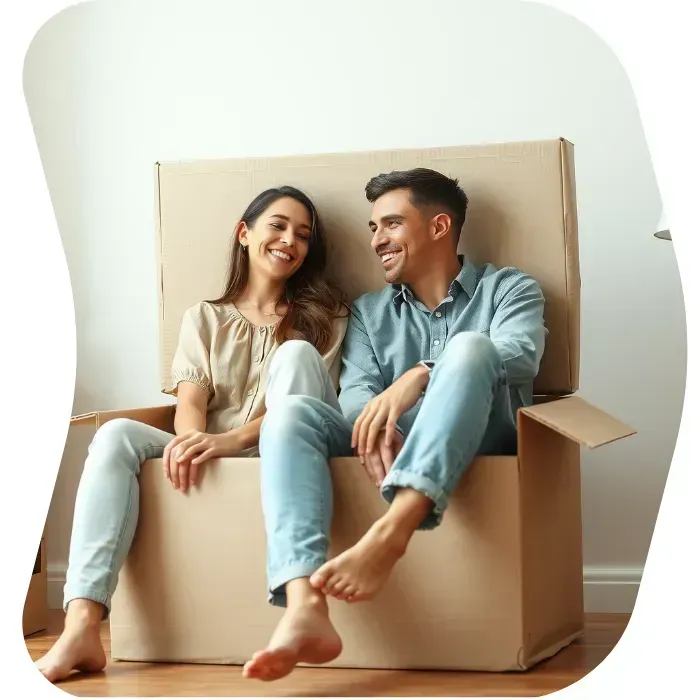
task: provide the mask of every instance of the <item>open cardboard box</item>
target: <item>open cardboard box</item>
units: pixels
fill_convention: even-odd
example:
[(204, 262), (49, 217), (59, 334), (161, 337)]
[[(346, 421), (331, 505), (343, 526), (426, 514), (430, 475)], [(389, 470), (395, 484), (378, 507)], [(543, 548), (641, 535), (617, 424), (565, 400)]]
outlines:
[[(470, 199), (468, 223), (460, 247), (473, 261), (515, 266), (535, 276), (546, 295), (547, 346), (536, 385), (537, 404), (519, 412), (518, 455), (476, 458), (458, 487), (439, 530), (418, 533), (379, 598), (355, 606), (331, 600), (332, 617), (344, 641), (344, 652), (331, 666), (373, 668), (485, 670), (523, 670), (552, 655), (583, 633), (583, 580), (580, 472), (580, 444), (592, 449), (633, 434), (634, 430), (577, 396), (579, 369), (579, 274), (573, 146), (562, 138), (548, 141), (430, 149), (164, 164), (155, 165), (160, 294), (161, 388), (170, 388), (170, 366), (184, 309), (204, 298), (213, 298), (221, 288), (232, 228), (246, 205), (261, 189), (280, 184), (293, 184), (310, 194), (324, 219), (332, 242), (331, 269), (351, 298), (384, 285), (382, 270), (370, 248), (364, 185), (374, 174), (421, 165), (459, 177)], [(140, 480), (140, 522), (114, 598), (111, 620), (112, 657), (124, 660), (241, 664), (266, 643), (282, 612), (266, 603), (265, 536), (260, 502), (259, 467), (257, 459), (220, 459), (206, 466), (200, 486), (184, 497), (163, 480), (159, 459), (143, 464)], [(387, 507), (356, 459), (336, 459), (331, 462), (335, 495), (331, 555), (354, 544)], [(174, 405), (93, 413), (72, 418), (72, 424), (98, 426), (117, 417), (129, 417), (172, 432)]]

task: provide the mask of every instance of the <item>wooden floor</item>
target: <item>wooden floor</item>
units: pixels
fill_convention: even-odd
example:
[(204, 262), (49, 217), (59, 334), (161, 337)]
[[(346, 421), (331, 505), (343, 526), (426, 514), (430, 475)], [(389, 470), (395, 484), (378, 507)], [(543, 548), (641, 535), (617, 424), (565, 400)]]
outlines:
[[(585, 637), (528, 672), (503, 674), (352, 670), (324, 668), (299, 669), (286, 678), (270, 685), (243, 679), (239, 667), (145, 664), (119, 662), (109, 663), (105, 672), (91, 676), (77, 674), (60, 684), (61, 689), (74, 696), (169, 697), (249, 697), (253, 696), (328, 697), (416, 697), (425, 696), (538, 697), (567, 687), (586, 675), (605, 659), (622, 635), (629, 619), (628, 615), (588, 615)], [(48, 631), (25, 638), (32, 659), (36, 659), (48, 650), (62, 629), (62, 613), (55, 610)], [(103, 633), (105, 648), (109, 658), (109, 629), (106, 622)]]

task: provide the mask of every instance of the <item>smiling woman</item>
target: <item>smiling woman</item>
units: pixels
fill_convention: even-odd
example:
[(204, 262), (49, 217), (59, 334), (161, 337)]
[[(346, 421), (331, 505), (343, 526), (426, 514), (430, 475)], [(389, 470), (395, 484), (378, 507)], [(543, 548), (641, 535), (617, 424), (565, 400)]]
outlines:
[(305, 194), (289, 185), (264, 191), (250, 203), (237, 226), (233, 239), (228, 280), (223, 294), (211, 304), (234, 304), (244, 316), (261, 320), (256, 311), (266, 318), (280, 319), (275, 331), (277, 342), (291, 339), (306, 339), (322, 353), (332, 334), (332, 319), (343, 312), (344, 303), (340, 291), (329, 283), (323, 275), (327, 262), (327, 246), (324, 228), (315, 206)]
[[(308, 197), (297, 189), (287, 186), (263, 191), (249, 205), (234, 230), (227, 285), (220, 299), (200, 302), (185, 312), (172, 368), (170, 393), (176, 396), (175, 435), (130, 419), (110, 420), (98, 430), (89, 451), (78, 490), (64, 596), (65, 630), (47, 655), (36, 662), (40, 670), (51, 682), (66, 678), (73, 670), (98, 671), (107, 663), (99, 635), (100, 623), (108, 615), (119, 572), (131, 546), (138, 519), (139, 489), (138, 478), (142, 462), (162, 456), (164, 477), (184, 494), (197, 482), (201, 465), (216, 457), (256, 456), (266, 397), (271, 401), (302, 392), (307, 377), (301, 372), (290, 372), (277, 386), (274, 400), (269, 395), (272, 359), (283, 342), (298, 339), (313, 347), (330, 371), (345, 335), (348, 311), (341, 293), (324, 278), (327, 255), (325, 234), (316, 209)], [(327, 390), (334, 394), (337, 388), (329, 378)]]

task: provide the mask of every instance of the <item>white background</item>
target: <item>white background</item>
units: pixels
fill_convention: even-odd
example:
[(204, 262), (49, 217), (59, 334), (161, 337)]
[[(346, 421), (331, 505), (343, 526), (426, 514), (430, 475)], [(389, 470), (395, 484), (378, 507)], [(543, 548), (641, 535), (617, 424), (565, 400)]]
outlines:
[[(376, 3), (342, 14), (334, 3), (292, 3), (272, 20), (266, 7), (220, 0), (197, 2), (122, 1), (81, 4), (50, 20), (34, 39), (26, 61), (25, 91), (69, 267), (77, 327), (77, 374), (74, 413), (169, 402), (159, 394), (153, 171), (154, 161), (467, 144), (564, 137), (575, 142), (582, 281), (581, 395), (639, 430), (639, 436), (583, 456), (584, 548), (587, 610), (631, 612), (679, 427), (685, 379), (685, 321), (679, 274), (672, 244), (655, 239), (662, 204), (632, 87), (614, 52), (585, 25), (546, 6), (516, 2), (441, 2), (439, 11), (400, 12), (401, 2)], [(48, 521), (48, 549), (52, 604), (60, 606), (75, 491), (90, 434), (74, 428), (69, 439)]]
[[(579, 16), (589, 21), (618, 52), (633, 80), (662, 188), (668, 217), (674, 236), (673, 245), (649, 239), (656, 226), (659, 202), (653, 182), (644, 150), (617, 150), (613, 144), (603, 155), (608, 159), (596, 165), (601, 176), (612, 176), (611, 188), (619, 188), (626, 206), (618, 208), (614, 224), (600, 214), (591, 219), (612, 233), (607, 249), (597, 242), (594, 252), (587, 252), (588, 241), (598, 240), (582, 210), (582, 235), (581, 258), (584, 281), (584, 342), (582, 394), (628, 421), (645, 432), (657, 433), (639, 448), (644, 435), (636, 439), (636, 447), (609, 449), (599, 455), (600, 464), (587, 460), (591, 479), (609, 470), (610, 478), (595, 495), (614, 499), (592, 518), (588, 510), (587, 543), (595, 520), (617, 513), (621, 517), (605, 529), (611, 549), (620, 545), (628, 533), (639, 529), (626, 526), (645, 497), (650, 499), (646, 539), (653, 525), (653, 511), (673, 443), (673, 429), (676, 424), (684, 358), (681, 326), (678, 314), (679, 290), (673, 271), (673, 248), (678, 255), (688, 304), (689, 357), (697, 356), (697, 309), (692, 303), (698, 296), (692, 254), (698, 179), (694, 166), (700, 156), (692, 127), (700, 121), (686, 86), (691, 83), (698, 52), (692, 23), (679, 8), (682, 3), (664, 1), (663, 12), (643, 8), (637, 3), (611, 2), (561, 2), (556, 4), (566, 8), (576, 5)], [(499, 124), (499, 112), (509, 112), (513, 121), (518, 116), (520, 130), (515, 138), (522, 138), (523, 115), (518, 112), (516, 100), (503, 97), (478, 136), (468, 119), (456, 120), (454, 106), (443, 103), (448, 81), (438, 76), (435, 89), (437, 97), (422, 109), (413, 96), (420, 86), (412, 78), (416, 71), (395, 69), (396, 60), (419, 62), (411, 57), (421, 50), (421, 64), (434, 59), (447, 72), (452, 89), (458, 80), (469, 80), (470, 89), (482, 84), (481, 72), (498, 61), (485, 61), (483, 52), (465, 76), (458, 65), (444, 63), (445, 43), (451, 51), (463, 52), (467, 43), (478, 40), (478, 33), (454, 20), (455, 12), (464, 13), (468, 3), (453, 3), (448, 28), (444, 30), (451, 38), (458, 28), (461, 33), (447, 42), (433, 29), (447, 3), (437, 3), (442, 10), (431, 12), (432, 21), (421, 18), (422, 41), (401, 31), (415, 14), (405, 11), (392, 19), (393, 30), (378, 29), (377, 12), (385, 7), (374, 3), (373, 12), (358, 6), (352, 17), (343, 17), (340, 4), (332, 7), (336, 34), (321, 42), (313, 27), (324, 19), (319, 12), (306, 16), (302, 31), (294, 31), (293, 14), (271, 26), (246, 27), (244, 21), (220, 28), (219, 38), (208, 43), (205, 51), (232, 58), (227, 81), (239, 88), (234, 110), (221, 117), (226, 101), (225, 83), (218, 84), (208, 73), (199, 75), (192, 68), (202, 51), (194, 49), (191, 35), (179, 43), (180, 71), (172, 78), (170, 107), (177, 101), (178, 115), (169, 110), (171, 120), (159, 126), (157, 140), (149, 145), (162, 151), (148, 158), (220, 155), (227, 146), (229, 155), (236, 155), (244, 145), (247, 152), (270, 153), (326, 150), (332, 136), (336, 148), (347, 138), (349, 147), (359, 147), (354, 139), (359, 132), (362, 147), (404, 146), (508, 138), (507, 134), (492, 135), (493, 126)], [(4, 404), (11, 418), (5, 437), (5, 462), (11, 481), (3, 492), (4, 500), (0, 515), (6, 537), (7, 571), (18, 573), (3, 577), (5, 603), (0, 613), (3, 650), (10, 686), (12, 671), (19, 677), (34, 678), (18, 634), (21, 605), (29, 578), (18, 572), (29, 572), (53, 488), (50, 477), (56, 470), (66, 434), (66, 421), (71, 412), (74, 384), (73, 367), (75, 347), (71, 329), (73, 321), (69, 281), (35, 145), (28, 123), (19, 77), (24, 52), (39, 24), (63, 4), (59, 0), (17, 5), (0, 22), (3, 33), (0, 43), (3, 85), (2, 150), (6, 160), (0, 176), (3, 195), (1, 202), (3, 219), (2, 292), (5, 321), (0, 345), (2, 366), (6, 367)], [(625, 696), (661, 692), (669, 696), (676, 685), (682, 689), (692, 672), (696, 646), (690, 632), (697, 628), (697, 608), (695, 601), (698, 518), (695, 503), (698, 491), (696, 461), (693, 457), (693, 429), (698, 416), (698, 380), (696, 368), (691, 362), (688, 369), (688, 391), (681, 432), (637, 607), (628, 631), (620, 645), (600, 669), (569, 692), (590, 696), (604, 688), (605, 695), (620, 697), (620, 688), (626, 687)], [(113, 189), (116, 183), (86, 166), (81, 181), (75, 173), (75, 160), (90, 159), (89, 148), (74, 149), (73, 155), (62, 163), (67, 172), (56, 185), (49, 167), (48, 147), (40, 142), (68, 260), (77, 298), (82, 277), (76, 275), (82, 253), (71, 254), (71, 236), (60, 209), (58, 192), (62, 189), (68, 199), (73, 188), (85, 199), (84, 219), (77, 223), (87, 227), (96, 197), (103, 209), (96, 232), (126, 237), (132, 235), (129, 227), (109, 227), (109, 221), (121, 217), (120, 208), (128, 209), (139, 222), (146, 214), (145, 205), (139, 205), (140, 186), (135, 175), (127, 186), (120, 182), (120, 191), (131, 191), (129, 201), (111, 201), (106, 208), (100, 191)], [(318, 52), (313, 65), (320, 71), (333, 45), (343, 51), (342, 31), (354, 26), (354, 31), (367, 39), (366, 49), (346, 52), (345, 61), (334, 74), (335, 82), (323, 100), (316, 95), (309, 104), (290, 101), (291, 81), (285, 70), (275, 90), (265, 81), (268, 91), (265, 96), (250, 83), (251, 67), (258, 69), (276, 53), (275, 63), (284, 70), (306, 59), (311, 51)], [(94, 103), (83, 86), (83, 99), (91, 103), (90, 109), (74, 107), (79, 113), (78, 128), (65, 137), (74, 144), (106, 146), (99, 141), (109, 126), (110, 138), (117, 138), (117, 131), (132, 123), (138, 127), (131, 136), (132, 145), (147, 143), (151, 90), (160, 89), (167, 81), (159, 71), (143, 69), (152, 79), (137, 93), (130, 112), (121, 122), (103, 115), (119, 106), (119, 100), (108, 96), (107, 105)], [(203, 124), (195, 153), (183, 154), (179, 142), (176, 154), (163, 147), (180, 128), (181, 119), (189, 120), (187, 95), (198, 94), (196, 112)], [(631, 331), (609, 337), (605, 359), (591, 359), (591, 328), (598, 334), (620, 327), (612, 324), (611, 317), (635, 319), (643, 314), (643, 303), (647, 303), (647, 328), (638, 322)], [(527, 46), (536, 53), (546, 44), (534, 27), (523, 28), (524, 13), (509, 35), (503, 19), (498, 35), (506, 46), (518, 37), (528, 36), (533, 39)], [(597, 360), (599, 369), (608, 367), (617, 387), (635, 377), (632, 387), (638, 392), (635, 402), (604, 384), (590, 386)], [(97, 299), (76, 300), (76, 311), (80, 314), (91, 305), (106, 309), (111, 296), (109, 270), (102, 267), (92, 273), (105, 289)], [(382, 71), (372, 66), (372, 56), (390, 54), (394, 60), (391, 85), (401, 88), (388, 95)], [(143, 377), (135, 376), (123, 398), (131, 403), (147, 402), (154, 394), (143, 388)], [(636, 299), (636, 306), (617, 305), (618, 310), (600, 303), (598, 289), (602, 286), (621, 295), (619, 301)], [(620, 107), (634, 116), (634, 105), (621, 77), (612, 93)], [(99, 345), (103, 360), (98, 366), (95, 377), (119, 370), (119, 362), (112, 359), (108, 348)], [(591, 125), (597, 123), (595, 105), (600, 94), (607, 94), (605, 80), (600, 80), (586, 104)], [(87, 36), (81, 45), (69, 47), (78, 54), (91, 42), (102, 51), (109, 52), (109, 38), (99, 34)], [(288, 133), (276, 128), (256, 138), (242, 131), (242, 124), (274, 125), (288, 125)], [(666, 439), (666, 465), (656, 464), (653, 470), (643, 468), (648, 450), (660, 445), (657, 455), (662, 455)], [(72, 75), (69, 82), (53, 86), (58, 102), (68, 101), (78, 76)], [(269, 95), (283, 94), (284, 119), (274, 120)], [(132, 257), (136, 280), (141, 270), (150, 275), (151, 261), (145, 252), (142, 258)], [(621, 364), (619, 347), (630, 336), (642, 340)], [(227, 142), (217, 141), (216, 125), (229, 120), (235, 115)], [(526, 88), (521, 82), (512, 97), (547, 89), (538, 79)], [(87, 405), (98, 398), (78, 383), (76, 409), (83, 399)], [(129, 161), (133, 156), (132, 151), (109, 147), (113, 161)], [(99, 333), (96, 338), (81, 338), (80, 372), (87, 349), (99, 342)], [(593, 191), (579, 185), (580, 205), (592, 206)], [(366, 95), (364, 108), (339, 97), (353, 92)], [(635, 485), (655, 478), (657, 487), (644, 497)], [(647, 403), (660, 405), (658, 424), (645, 413)], [(634, 564), (637, 560), (616, 561), (605, 552), (597, 563)], [(547, 60), (549, 69), (558, 71), (565, 58), (561, 55)], [(580, 51), (579, 71), (597, 60)], [(128, 80), (124, 72), (115, 71), (117, 94)], [(602, 317), (593, 318), (587, 308), (594, 299)], [(145, 335), (134, 341), (145, 349), (155, 341)], [(615, 166), (616, 154), (626, 160), (626, 175)], [(621, 189), (625, 177), (633, 184), (634, 197)], [(582, 138), (572, 131), (564, 135), (576, 142), (580, 155)], [(617, 113), (617, 106), (599, 126), (603, 131)], [(104, 2), (91, 4), (92, 14), (104, 13)], [(544, 110), (538, 128), (547, 128), (549, 112)], [(625, 128), (633, 133), (640, 126), (631, 118)], [(162, 66), (168, 63), (162, 50), (154, 49)], [(155, 376), (154, 364), (149, 370), (148, 362), (141, 363), (148, 375)], [(585, 162), (577, 155), (580, 183)], [(171, 20), (161, 15), (153, 31)], [(278, 18), (281, 10), (267, 11), (267, 18)], [(645, 270), (655, 270), (656, 277), (643, 278)], [(105, 402), (122, 398), (106, 392)], [(72, 245), (98, 245), (85, 240), (76, 244), (74, 236)], [(557, 108), (563, 112), (572, 92)], [(573, 82), (585, 86), (587, 82), (578, 75)], [(123, 263), (115, 254), (111, 268)], [(522, 4), (529, 12), (537, 11), (539, 7)], [(623, 550), (634, 555), (635, 550), (631, 543)], [(590, 502), (591, 486), (588, 482), (585, 497)], [(517, 71), (524, 57), (509, 67)], [(610, 285), (611, 274), (617, 274), (617, 284)], [(651, 345), (660, 346), (659, 354), (652, 354)], [(659, 400), (660, 387), (668, 405)], [(163, 37), (151, 36), (154, 46)], [(99, 68), (98, 77), (109, 67), (104, 65)], [(605, 46), (599, 44), (599, 53), (602, 57)], [(532, 102), (527, 111), (539, 109)], [(623, 227), (626, 232), (624, 239), (618, 232)], [(137, 396), (127, 391), (146, 391)], [(559, 16), (556, 21), (560, 26), (565, 19)], [(127, 363), (128, 351), (120, 356)], [(101, 265), (99, 254), (93, 264)], [(612, 61), (602, 58), (607, 68)], [(90, 63), (90, 70), (97, 71), (97, 66)], [(324, 119), (315, 116), (318, 108)], [(353, 119), (343, 116), (350, 110)], [(55, 21), (68, 21), (68, 15)], [(196, 17), (189, 20), (196, 28)], [(588, 36), (581, 30), (582, 41)]]

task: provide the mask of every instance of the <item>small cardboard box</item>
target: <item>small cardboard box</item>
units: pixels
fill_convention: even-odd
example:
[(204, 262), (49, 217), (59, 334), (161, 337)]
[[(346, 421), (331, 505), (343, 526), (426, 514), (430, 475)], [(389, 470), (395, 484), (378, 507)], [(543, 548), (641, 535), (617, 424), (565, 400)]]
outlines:
[(42, 535), (31, 577), (23, 612), (23, 636), (27, 636), (46, 629), (48, 622), (47, 579), (46, 546), (46, 537)]
[[(515, 266), (536, 277), (546, 296), (547, 347), (536, 383), (537, 404), (518, 413), (519, 439), (517, 456), (477, 457), (453, 495), (442, 525), (434, 532), (418, 533), (377, 599), (354, 606), (331, 600), (331, 616), (344, 642), (343, 654), (330, 665), (343, 667), (506, 671), (527, 669), (566, 646), (583, 632), (583, 579), (580, 468), (580, 444), (592, 449), (633, 434), (634, 430), (576, 396), (579, 374), (579, 269), (573, 145), (561, 138), (547, 141), (433, 149), (164, 164), (156, 165), (156, 190), (162, 389), (168, 388), (170, 366), (184, 309), (202, 299), (214, 297), (221, 288), (232, 230), (245, 205), (260, 191), (272, 185), (292, 184), (307, 192), (317, 205), (332, 239), (331, 268), (351, 298), (384, 284), (383, 273), (369, 245), (364, 184), (377, 173), (421, 165), (458, 177), (470, 197), (468, 223), (460, 247), (473, 261)], [(221, 459), (206, 466), (200, 486), (184, 497), (164, 481), (158, 459), (144, 463), (140, 474), (140, 522), (113, 601), (111, 637), (113, 659), (241, 664), (266, 643), (282, 612), (266, 603), (265, 534), (260, 502), (259, 463), (257, 459)], [(356, 459), (337, 459), (330, 462), (336, 498), (330, 554), (350, 547), (387, 508)], [(94, 413), (75, 417), (72, 424), (98, 425), (118, 417), (130, 417), (172, 432), (174, 406)]]

